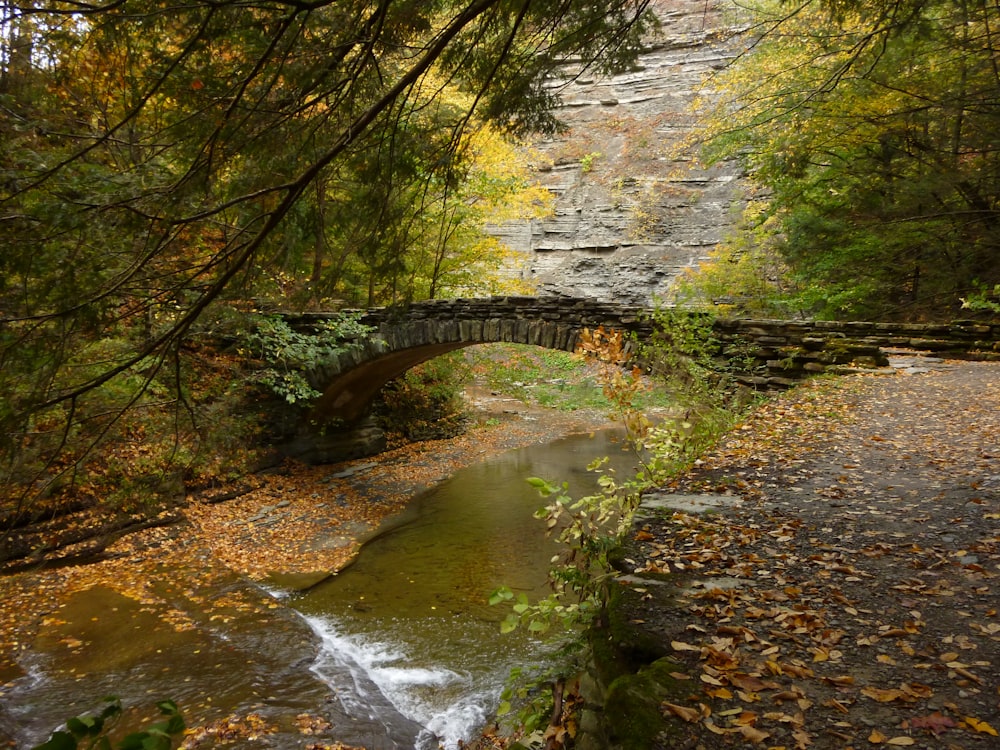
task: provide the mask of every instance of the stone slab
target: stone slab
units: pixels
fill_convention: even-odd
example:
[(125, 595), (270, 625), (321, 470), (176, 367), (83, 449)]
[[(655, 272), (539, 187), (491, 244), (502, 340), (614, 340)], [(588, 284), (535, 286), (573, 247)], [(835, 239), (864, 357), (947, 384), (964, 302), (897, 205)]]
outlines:
[(676, 511), (687, 513), (702, 513), (736, 506), (742, 502), (741, 496), (735, 495), (707, 494), (689, 494), (655, 493), (644, 496), (640, 504), (640, 511), (657, 511), (661, 510)]

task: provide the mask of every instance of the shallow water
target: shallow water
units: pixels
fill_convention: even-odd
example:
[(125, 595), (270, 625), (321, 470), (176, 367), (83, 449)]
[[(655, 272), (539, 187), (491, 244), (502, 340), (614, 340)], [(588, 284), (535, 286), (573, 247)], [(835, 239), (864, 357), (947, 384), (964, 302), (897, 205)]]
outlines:
[[(377, 712), (386, 724), (386, 747), (450, 748), (471, 738), (495, 709), (507, 674), (513, 667), (541, 659), (545, 646), (518, 632), (500, 636), (499, 623), (509, 610), (487, 605), (489, 594), (503, 584), (534, 599), (544, 595), (546, 575), (557, 546), (544, 536), (544, 524), (532, 516), (544, 502), (525, 478), (532, 476), (570, 482), (571, 492), (593, 491), (596, 476), (584, 469), (595, 456), (612, 455), (619, 470), (632, 469), (633, 457), (622, 451), (616, 433), (601, 432), (507, 453), (461, 471), (414, 502), (404, 523), (367, 544), (353, 565), (334, 578), (291, 600), (292, 606), (305, 614), (324, 645), (313, 670), (353, 702), (359, 693), (376, 694)], [(413, 723), (422, 727), (413, 738)]]
[[(616, 434), (604, 431), (505, 453), (463, 470), (418, 498), (363, 548), (356, 561), (341, 573), (303, 593), (265, 590), (235, 576), (193, 593), (188, 571), (166, 570), (157, 593), (188, 613), (192, 627), (178, 629), (135, 601), (100, 586), (69, 598), (53, 623), (43, 628), (22, 666), (26, 673), (0, 699), (0, 737), (6, 732), (23, 748), (42, 740), (67, 717), (99, 709), (101, 697), (114, 693), (124, 705), (146, 707), (146, 716), (130, 713), (123, 728), (146, 725), (154, 702), (169, 697), (179, 704), (190, 725), (255, 712), (272, 728), (261, 747), (298, 749), (303, 743), (295, 718), (305, 713), (324, 717), (333, 725), (327, 737), (372, 749), (453, 747), (475, 735), (495, 709), (509, 669), (545, 660), (545, 646), (518, 632), (501, 637), (498, 625), (508, 610), (486, 604), (490, 592), (502, 584), (540, 597), (554, 547), (532, 515), (544, 502), (525, 480), (529, 475), (570, 482), (574, 494), (592, 491), (595, 476), (584, 469), (595, 456), (610, 455), (621, 472), (631, 469), (634, 459), (620, 448)], [(198, 603), (231, 596), (264, 600), (264, 607), (234, 607), (226, 618), (196, 610)]]

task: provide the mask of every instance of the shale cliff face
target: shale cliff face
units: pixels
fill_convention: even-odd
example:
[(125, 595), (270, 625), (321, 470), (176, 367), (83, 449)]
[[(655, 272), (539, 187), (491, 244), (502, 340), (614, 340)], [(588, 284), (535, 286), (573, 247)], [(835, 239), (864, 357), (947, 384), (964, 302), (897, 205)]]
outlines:
[(706, 93), (706, 81), (713, 70), (721, 69), (733, 56), (720, 0), (659, 0), (653, 4), (662, 24), (633, 72), (604, 78), (586, 72), (552, 84), (560, 90), (563, 103), (557, 114), (569, 129), (560, 136), (535, 144), (541, 155), (538, 180), (554, 194), (554, 214), (547, 218), (493, 226), (492, 232), (520, 255), (522, 266), (517, 272), (541, 294), (560, 294), (644, 305), (663, 292), (684, 268), (695, 264), (722, 238), (740, 211), (741, 188), (735, 164), (705, 169), (696, 164), (684, 142), (690, 136), (693, 120), (690, 108), (695, 98)]

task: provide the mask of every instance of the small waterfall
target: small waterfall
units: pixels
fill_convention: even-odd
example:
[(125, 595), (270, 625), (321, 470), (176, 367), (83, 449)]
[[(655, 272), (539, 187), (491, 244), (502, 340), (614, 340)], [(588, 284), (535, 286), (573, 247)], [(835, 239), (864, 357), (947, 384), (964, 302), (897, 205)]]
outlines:
[(336, 623), (327, 617), (305, 616), (306, 620), (315, 632), (321, 644), (321, 649), (311, 670), (331, 687), (347, 714), (359, 720), (381, 724), (389, 746), (430, 750), (441, 747), (451, 750), (472, 739), (495, 709), (499, 696), (499, 689), (477, 687), (471, 675), (462, 674), (445, 667), (414, 666), (399, 644), (387, 644), (368, 634), (345, 635), (338, 631)]

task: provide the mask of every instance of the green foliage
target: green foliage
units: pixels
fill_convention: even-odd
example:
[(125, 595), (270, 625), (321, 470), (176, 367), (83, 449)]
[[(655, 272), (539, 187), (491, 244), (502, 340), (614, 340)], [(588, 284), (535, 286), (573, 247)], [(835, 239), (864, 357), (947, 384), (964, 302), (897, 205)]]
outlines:
[[(599, 473), (599, 493), (575, 499), (568, 495), (568, 484), (555, 485), (543, 479), (533, 477), (527, 480), (549, 502), (534, 515), (545, 523), (547, 533), (561, 543), (561, 552), (554, 558), (548, 581), (553, 593), (538, 602), (531, 604), (523, 594), (517, 597), (510, 613), (501, 626), (501, 632), (507, 632), (523, 625), (531, 633), (544, 633), (557, 625), (563, 628), (589, 625), (601, 614), (613, 576), (609, 557), (630, 526), (632, 514), (638, 502), (638, 492), (632, 487), (619, 485), (611, 473), (603, 473), (604, 457), (590, 464), (587, 470)], [(511, 599), (510, 590), (500, 589), (491, 598), (492, 603)]]
[(636, 481), (648, 485), (657, 484), (686, 469), (728, 429), (747, 404), (744, 393), (732, 380), (731, 374), (746, 369), (753, 360), (752, 352), (728, 350), (723, 359), (721, 343), (715, 338), (712, 313), (660, 306), (654, 310), (655, 333), (641, 348), (641, 353), (659, 387), (669, 394), (675, 406), (674, 415), (655, 424), (648, 422), (634, 436), (646, 459)]
[[(788, 267), (772, 282), (779, 306), (822, 317), (938, 317), (955, 313), (979, 282), (990, 286), (1000, 282), (998, 207), (1000, 203), (1000, 156), (995, 137), (1000, 125), (995, 69), (997, 51), (995, 7), (948, 0), (935, 0), (903, 9), (893, 5), (809, 4), (794, 8), (766, 0), (752, 7), (753, 48), (716, 79), (714, 88), (722, 93), (708, 118), (706, 155), (709, 160), (738, 159), (767, 197), (725, 255), (739, 262), (749, 248), (763, 248), (757, 257), (778, 258)], [(746, 269), (720, 264), (717, 276)]]
[(275, 316), (258, 316), (253, 320), (250, 330), (243, 335), (242, 342), (250, 353), (264, 363), (264, 368), (256, 374), (257, 381), (290, 404), (306, 405), (321, 394), (308, 384), (305, 373), (308, 369), (358, 345), (357, 339), (370, 333), (374, 329), (359, 323), (360, 313), (342, 313), (337, 318), (320, 321), (314, 330), (304, 332), (296, 331), (282, 318)]
[[(174, 5), (154, 0), (86, 6), (71, 14), (61, 1), (9, 2), (0, 31), (0, 329), (0, 486), (16, 486), (17, 506), (79, 476), (78, 467), (122, 434), (125, 413), (137, 409), (170, 410), (184, 429), (156, 429), (177, 436), (178, 453), (197, 449), (186, 445), (198, 408), (189, 348), (200, 318), (221, 302), (242, 309), (275, 303), (322, 307), (344, 297), (367, 304), (502, 289), (490, 272), (506, 261), (503, 249), (482, 231), (489, 220), (540, 215), (547, 207), (511, 134), (555, 126), (548, 76), (570, 58), (610, 71), (625, 69), (635, 58), (648, 23), (645, 0), (506, 2), (326, 2), (298, 5), (195, 0)], [(261, 381), (296, 405), (314, 394), (284, 363), (283, 357), (311, 358), (285, 331), (269, 331), (257, 343), (268, 361)], [(103, 356), (104, 342), (112, 342), (113, 357)]]
[(581, 170), (583, 174), (588, 174), (593, 170), (595, 161), (601, 158), (602, 154), (599, 152), (589, 152), (582, 157), (580, 162), (581, 166)]
[[(546, 634), (556, 627), (572, 634), (606, 626), (607, 607), (615, 584), (614, 556), (630, 527), (643, 490), (657, 485), (686, 468), (725, 432), (742, 406), (718, 362), (719, 342), (715, 339), (711, 315), (661, 306), (654, 313), (657, 332), (641, 350), (641, 358), (651, 366), (658, 387), (670, 396), (676, 413), (656, 423), (645, 415), (636, 398), (647, 386), (640, 370), (621, 367), (628, 355), (627, 340), (621, 331), (582, 331), (580, 351), (600, 363), (599, 371), (605, 395), (629, 434), (643, 465), (636, 475), (621, 482), (602, 468), (607, 458), (595, 460), (587, 470), (599, 472), (598, 493), (579, 498), (570, 497), (565, 481), (560, 485), (538, 478), (527, 479), (548, 502), (536, 515), (561, 545), (549, 573), (550, 594), (536, 603), (504, 586), (491, 593), (490, 604), (511, 606), (500, 627), (503, 632), (525, 627), (529, 633)], [(504, 693), (501, 714), (519, 707), (518, 720), (530, 731), (546, 718), (551, 693), (537, 689), (551, 674), (527, 676), (518, 673), (510, 680)], [(565, 661), (554, 669), (558, 679), (579, 669), (585, 641), (572, 637), (563, 653)]]
[(465, 420), (465, 408), (463, 390), (471, 375), (471, 368), (459, 352), (434, 358), (410, 369), (402, 376), (387, 384), (380, 393), (381, 405), (378, 409), (382, 423), (390, 431), (399, 433), (411, 440), (419, 440), (439, 438), (456, 434), (460, 431)]
[(996, 284), (992, 289), (985, 288), (978, 284), (977, 289), (969, 295), (969, 297), (962, 300), (962, 308), (968, 310), (978, 312), (984, 312), (997, 314), (1000, 313), (1000, 284)]
[(773, 216), (767, 214), (768, 204), (760, 200), (750, 200), (744, 209), (734, 232), (709, 253), (708, 259), (697, 267), (686, 269), (666, 295), (669, 302), (685, 309), (713, 309), (728, 315), (767, 318), (794, 318), (802, 313), (804, 301), (799, 297), (800, 287), (781, 251), (783, 241), (781, 223)]
[(508, 587), (500, 587), (488, 598), (491, 605), (509, 604), (511, 610), (500, 625), (501, 633), (523, 628), (539, 637), (555, 629), (570, 635), (561, 652), (561, 662), (552, 668), (529, 676), (520, 671), (513, 672), (503, 693), (500, 714), (510, 713), (516, 705), (518, 725), (530, 732), (544, 725), (551, 713), (552, 691), (547, 684), (550, 678), (560, 679), (581, 669), (584, 652), (583, 630), (600, 625), (611, 588), (615, 585), (611, 558), (631, 524), (631, 520), (639, 499), (639, 486), (631, 481), (620, 485), (610, 472), (604, 473), (607, 457), (591, 462), (587, 469), (599, 473), (598, 493), (575, 499), (568, 494), (568, 483), (557, 485), (535, 476), (526, 480), (549, 502), (534, 515), (545, 523), (547, 534), (560, 542), (560, 551), (553, 557), (548, 579), (551, 590), (548, 596), (532, 603), (524, 593), (515, 595)]
[(172, 749), (174, 738), (184, 732), (185, 724), (179, 709), (173, 701), (162, 701), (156, 704), (165, 719), (150, 726), (144, 730), (129, 734), (113, 745), (109, 733), (122, 717), (122, 707), (119, 698), (109, 697), (104, 699), (105, 705), (101, 712), (94, 716), (82, 716), (69, 719), (66, 723), (66, 731), (59, 730), (53, 733), (47, 741), (34, 747), (33, 750), (107, 750), (164, 750)]
[[(513, 668), (510, 673), (506, 684), (502, 692), (498, 712), (501, 717), (516, 713), (517, 728), (526, 734), (530, 734), (547, 726), (551, 717), (551, 708), (553, 700), (553, 691), (552, 682), (546, 679), (549, 675), (543, 670), (519, 668)], [(491, 603), (500, 603), (504, 598), (495, 601), (491, 598)]]
[[(522, 401), (562, 411), (590, 409), (618, 416), (618, 411), (613, 401), (606, 392), (602, 380), (603, 374), (593, 363), (574, 353), (519, 344), (491, 344), (486, 347), (472, 348), (470, 356), (473, 368), (492, 390)], [(670, 401), (663, 393), (654, 389), (640, 388), (635, 395), (636, 405), (644, 409), (667, 407)]]

